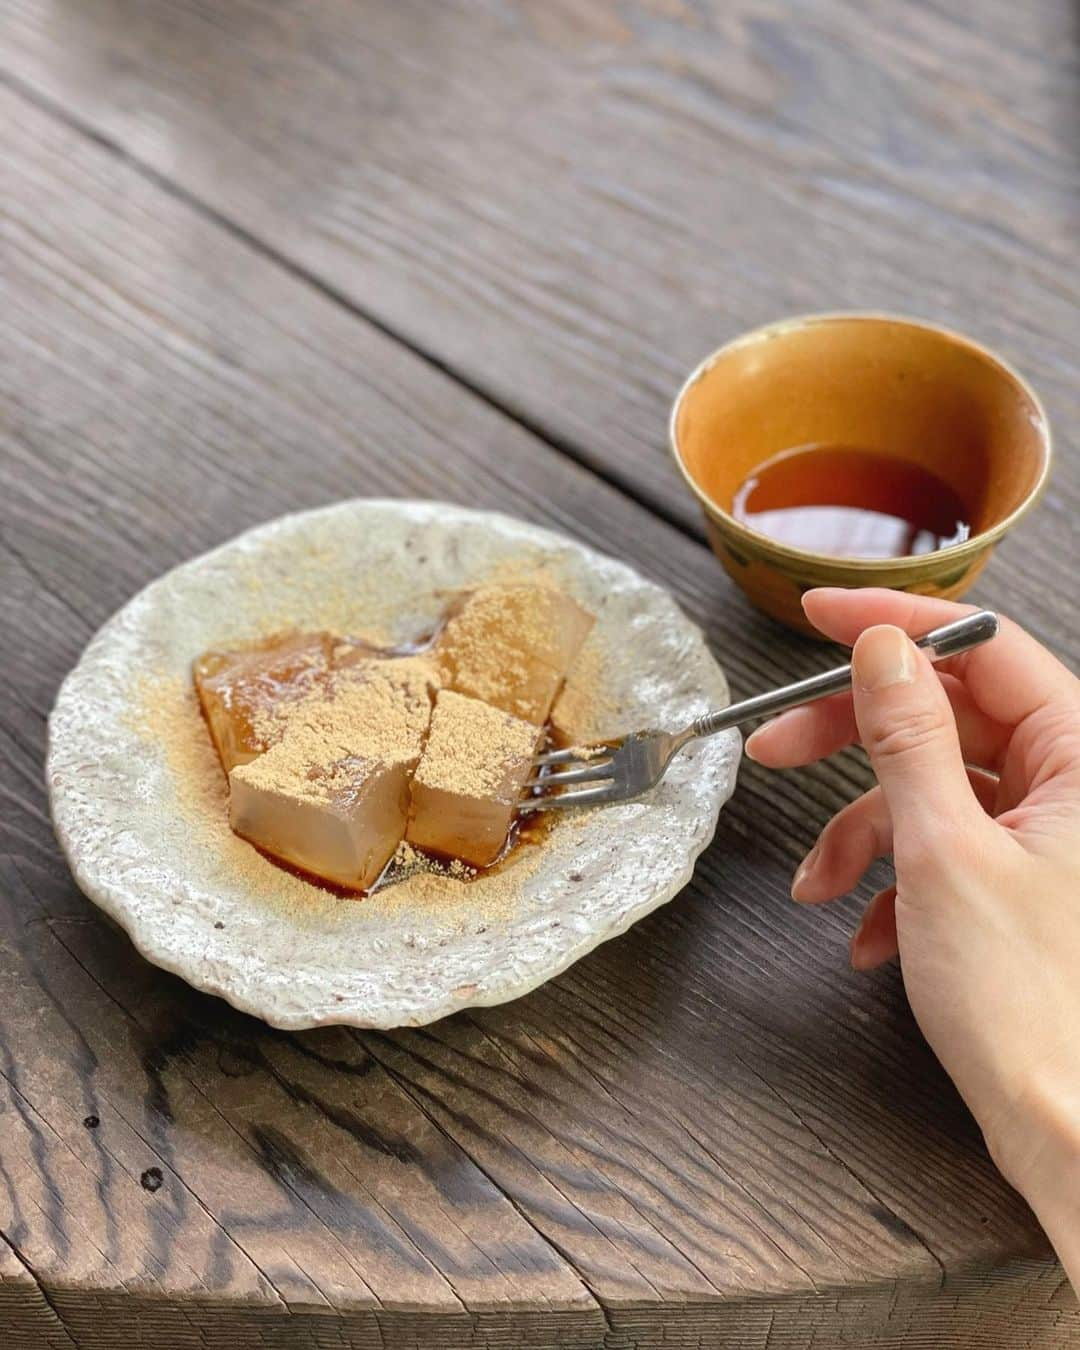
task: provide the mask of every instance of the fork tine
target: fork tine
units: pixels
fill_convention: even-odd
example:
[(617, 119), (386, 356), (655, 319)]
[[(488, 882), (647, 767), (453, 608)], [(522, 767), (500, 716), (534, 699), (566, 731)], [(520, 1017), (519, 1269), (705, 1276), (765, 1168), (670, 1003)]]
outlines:
[(544, 752), (533, 756), (533, 765), (539, 767), (556, 764), (561, 764), (581, 760), (583, 756), (576, 750), (571, 748)]
[(517, 809), (519, 813), (531, 813), (537, 811), (585, 806), (621, 799), (612, 785), (606, 787), (556, 794), (546, 794), (526, 799), (520, 803)]
[(534, 756), (533, 763), (537, 766), (545, 766), (555, 764), (563, 764), (573, 761), (592, 763), (601, 757), (610, 758), (619, 747), (620, 741), (581, 746), (542, 752)]
[(527, 781), (525, 787), (535, 787), (554, 788), (576, 783), (609, 779), (614, 776), (611, 758), (599, 763), (589, 764), (562, 772), (552, 771), (535, 775)]

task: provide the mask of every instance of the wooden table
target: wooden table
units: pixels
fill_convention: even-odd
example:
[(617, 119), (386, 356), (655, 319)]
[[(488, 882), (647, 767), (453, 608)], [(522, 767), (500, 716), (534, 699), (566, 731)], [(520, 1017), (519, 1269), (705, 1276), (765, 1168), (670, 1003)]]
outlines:
[(7, 0), (0, 29), (3, 251), (2, 459), (3, 756), (0, 1173), (0, 1345), (12, 1347), (736, 1347), (741, 1350), (972, 1346), (1000, 1350), (1080, 1344), (1080, 1310), (1029, 1211), (992, 1168), (975, 1127), (914, 1028), (895, 968), (862, 978), (846, 969), (846, 946), (861, 900), (807, 913), (787, 901), (790, 872), (830, 813), (869, 781), (858, 756), (776, 777), (748, 765), (693, 883), (679, 899), (526, 999), (399, 1034), (276, 1033), (148, 966), (73, 886), (51, 834), (42, 779), (46, 716), (57, 686), (92, 631), (139, 587), (167, 567), (276, 513), (360, 494), (431, 496), (499, 508), (585, 536), (665, 583), (706, 631), (739, 696), (813, 669), (831, 658), (749, 610), (720, 573), (664, 449), (665, 409), (682, 374), (709, 348), (746, 327), (788, 312), (874, 306), (943, 320), (1001, 347), (1043, 390), (1060, 437), (1057, 470), (1041, 509), (1000, 549), (977, 591), (1075, 661), (1079, 424), (1077, 26), (1070, 0), (892, 3), (652, 0), (366, 0)]

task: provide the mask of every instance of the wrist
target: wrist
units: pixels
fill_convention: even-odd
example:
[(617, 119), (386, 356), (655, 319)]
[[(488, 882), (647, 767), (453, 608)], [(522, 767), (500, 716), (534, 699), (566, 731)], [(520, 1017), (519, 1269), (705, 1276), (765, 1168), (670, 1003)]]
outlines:
[(1013, 1186), (1024, 1196), (1049, 1237), (1075, 1286), (1080, 1290), (1080, 1073), (1077, 1066), (1070, 1066), (1071, 1072), (1047, 1066), (1015, 1100), (995, 1133), (987, 1132), (987, 1143), (996, 1164)]

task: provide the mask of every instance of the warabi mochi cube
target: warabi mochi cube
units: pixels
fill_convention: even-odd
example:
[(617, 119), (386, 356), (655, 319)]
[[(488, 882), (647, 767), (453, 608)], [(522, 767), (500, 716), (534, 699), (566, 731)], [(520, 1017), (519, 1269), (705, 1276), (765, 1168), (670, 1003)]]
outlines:
[(541, 735), (538, 727), (481, 701), (444, 689), (438, 695), (424, 752), (414, 775), (407, 840), (418, 847), (479, 866), (491, 864), (503, 849)]
[(593, 617), (555, 587), (536, 584), (494, 584), (482, 586), (465, 597), (448, 620), (434, 650), (446, 685), (456, 692), (478, 699), (537, 726), (544, 724), (567, 673), (594, 624)]
[(325, 684), (329, 673), (332, 639), (326, 632), (281, 634), (232, 650), (210, 650), (198, 658), (193, 665), (194, 684), (213, 740), (226, 774), (236, 765), (248, 763), (277, 740), (284, 729), (288, 705), (307, 696)]
[(373, 660), (333, 675), (326, 696), (302, 702), (279, 741), (252, 762), (237, 766), (230, 774), (230, 824), (237, 833), (281, 860), (343, 887), (364, 891), (375, 882), (404, 835), (409, 804), (409, 779), (417, 764), (431, 714), (432, 685), (427, 664), (414, 658), (403, 660)]

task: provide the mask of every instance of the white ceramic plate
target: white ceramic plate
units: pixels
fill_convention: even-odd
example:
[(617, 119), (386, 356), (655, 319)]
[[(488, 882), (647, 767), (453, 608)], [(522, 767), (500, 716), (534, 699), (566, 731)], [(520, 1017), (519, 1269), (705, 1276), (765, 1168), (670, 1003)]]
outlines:
[(698, 631), (663, 591), (623, 565), (556, 534), (501, 516), (430, 502), (359, 500), (278, 519), (172, 571), (143, 590), (98, 632), (61, 688), (50, 718), (48, 777), (55, 828), (80, 888), (126, 929), (145, 958), (275, 1026), (294, 1029), (337, 1023), (383, 1028), (423, 1024), (469, 1005), (494, 1004), (523, 995), (676, 894), (685, 885), (733, 787), (739, 753), (738, 734), (716, 737), (678, 758), (660, 788), (639, 803), (560, 815), (542, 841), (518, 849), (501, 872), (466, 883), (447, 877), (416, 876), (361, 901), (338, 898), (271, 864), (227, 829), (225, 784), (190, 687), (190, 661), (204, 649), (292, 627), (325, 627), (398, 639), (419, 634), (444, 607), (443, 593), (509, 572), (541, 566), (598, 618), (559, 716), (574, 736), (613, 733), (640, 725), (676, 726), (729, 698), (725, 679)]

